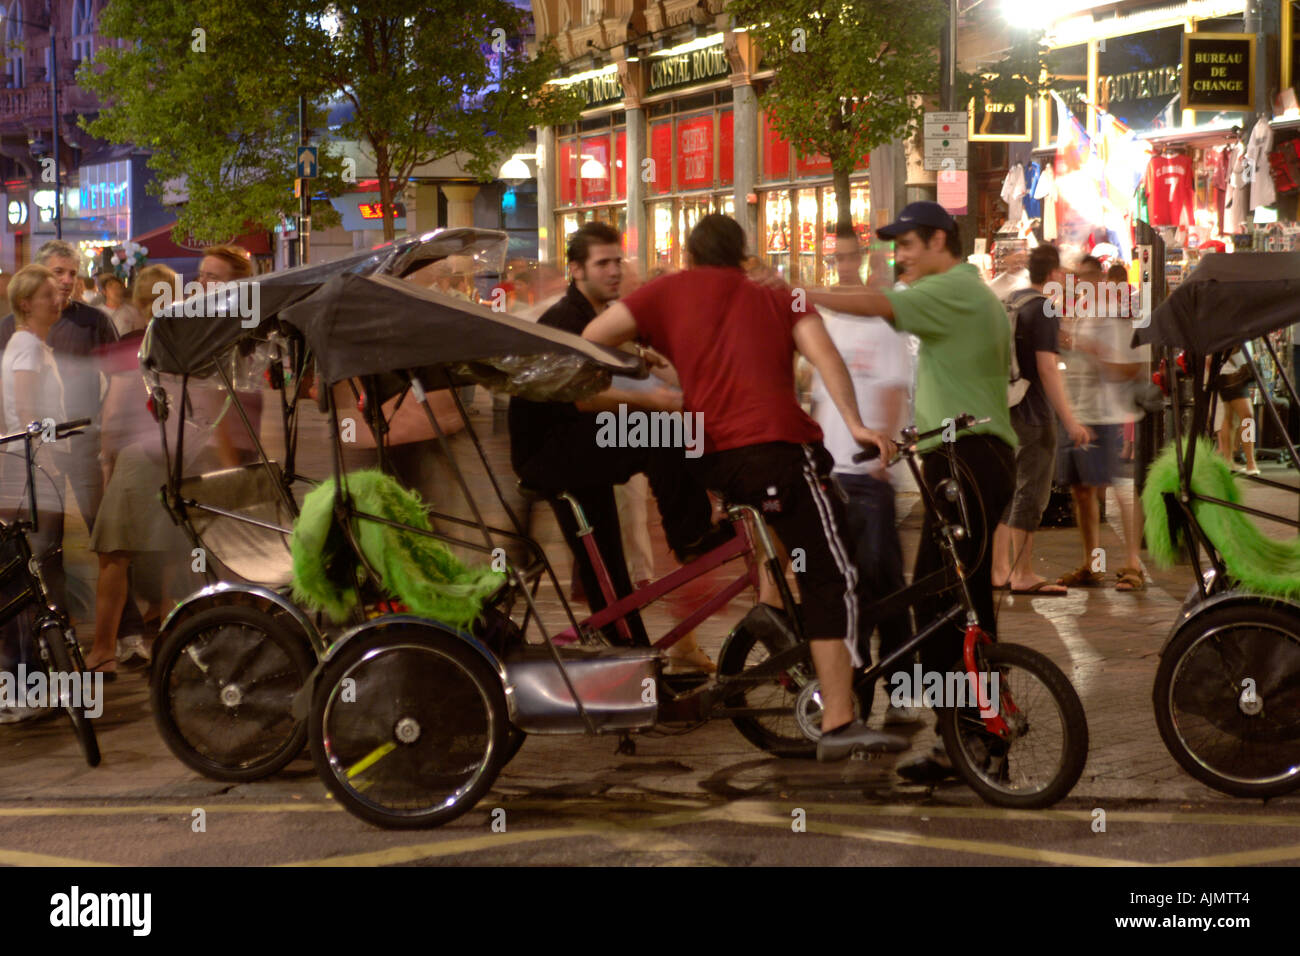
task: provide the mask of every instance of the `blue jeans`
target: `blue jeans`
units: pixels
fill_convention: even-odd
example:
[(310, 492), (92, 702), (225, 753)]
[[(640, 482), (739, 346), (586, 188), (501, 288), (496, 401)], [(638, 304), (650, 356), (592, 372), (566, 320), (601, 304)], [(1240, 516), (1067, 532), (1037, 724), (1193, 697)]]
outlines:
[(881, 659), (886, 657), (912, 636), (908, 613), (904, 612), (882, 620), (868, 618), (865, 612), (870, 604), (905, 587), (901, 546), (896, 526), (895, 493), (890, 482), (869, 476), (836, 472), (834, 476), (848, 496), (847, 510), (849, 535), (852, 540), (858, 573), (857, 591), (859, 611), (859, 648), (865, 661), (870, 662), (869, 643), (872, 630), (879, 626)]

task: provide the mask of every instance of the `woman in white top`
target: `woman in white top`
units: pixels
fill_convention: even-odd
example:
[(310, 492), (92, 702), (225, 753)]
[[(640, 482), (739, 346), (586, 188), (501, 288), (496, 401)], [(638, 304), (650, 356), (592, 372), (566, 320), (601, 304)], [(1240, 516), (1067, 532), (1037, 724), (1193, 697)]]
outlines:
[[(0, 384), (3, 390), (5, 431), (10, 434), (26, 427), (30, 422), (65, 421), (63, 387), (51, 348), (45, 343), (51, 329), (60, 317), (60, 295), (53, 273), (41, 265), (28, 265), (14, 275), (7, 291), (15, 319), (15, 330), (4, 351), (0, 367)], [(60, 548), (63, 531), (63, 512), (58, 492), (63, 486), (60, 463), (63, 442), (38, 446), (40, 471), (36, 474), (39, 533), (27, 535), (34, 554), (41, 557), (47, 583), (56, 602), (64, 603), (64, 578)], [(18, 515), (26, 516), (26, 470), (20, 445), (9, 445), (5, 451), (18, 448), (17, 454), (4, 454), (3, 504), (0, 519), (11, 520)], [(0, 649), (0, 664), (7, 665), (18, 660), (32, 661), (30, 616), (22, 614), (15, 629), (6, 629)]]

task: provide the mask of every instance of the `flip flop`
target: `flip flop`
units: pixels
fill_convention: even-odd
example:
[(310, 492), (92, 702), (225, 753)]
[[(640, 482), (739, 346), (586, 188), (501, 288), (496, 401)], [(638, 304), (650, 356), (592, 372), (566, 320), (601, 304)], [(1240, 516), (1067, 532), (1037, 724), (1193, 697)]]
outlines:
[(102, 670), (102, 668), (109, 664), (117, 664), (116, 659), (111, 660), (107, 659), (93, 666), (86, 664), (86, 673), (98, 673), (102, 675), (105, 683), (109, 683), (117, 680), (117, 673), (116, 668), (110, 671)]
[(1042, 597), (1061, 597), (1068, 596), (1068, 590), (1054, 591), (1044, 591), (1044, 587), (1056, 587), (1061, 586), (1047, 580), (1044, 580), (1039, 582), (1027, 589), (1010, 589), (1010, 593), (1014, 595), (1034, 595)]

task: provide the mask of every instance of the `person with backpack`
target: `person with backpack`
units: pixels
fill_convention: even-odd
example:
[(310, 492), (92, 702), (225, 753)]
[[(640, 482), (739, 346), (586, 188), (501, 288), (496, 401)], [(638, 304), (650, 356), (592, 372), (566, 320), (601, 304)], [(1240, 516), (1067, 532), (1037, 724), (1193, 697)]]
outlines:
[(1066, 585), (1052, 583), (1032, 572), (1032, 541), (1050, 497), (1057, 456), (1057, 414), (1074, 445), (1089, 445), (1094, 434), (1078, 421), (1069, 402), (1058, 365), (1060, 309), (1044, 291), (1050, 284), (1060, 288), (1064, 276), (1057, 247), (1046, 243), (1029, 252), (1029, 288), (1012, 294), (1006, 303), (1013, 339), (1008, 401), (1011, 406), (1011, 422), (1019, 440), (1015, 455), (1015, 486), (1013, 496), (995, 532), (993, 541), (992, 572), (994, 588), (1009, 588), (1012, 593), (1048, 596), (1068, 594)]

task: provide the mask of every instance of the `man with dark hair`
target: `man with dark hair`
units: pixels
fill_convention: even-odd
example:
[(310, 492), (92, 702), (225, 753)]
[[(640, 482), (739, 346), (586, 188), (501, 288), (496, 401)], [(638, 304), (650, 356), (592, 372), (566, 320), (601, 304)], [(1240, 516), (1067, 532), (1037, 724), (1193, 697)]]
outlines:
[[(972, 524), (963, 546), (970, 591), (982, 628), (992, 636), (997, 635), (988, 547), (992, 522), (1002, 513), (1010, 496), (1016, 438), (1008, 412), (1009, 326), (1005, 311), (973, 265), (963, 262), (957, 224), (944, 208), (933, 201), (907, 204), (895, 222), (878, 230), (880, 237), (894, 240), (896, 259), (907, 275), (915, 277), (907, 289), (886, 291), (852, 288), (792, 290), (796, 297), (806, 296), (808, 303), (862, 316), (879, 316), (920, 338), (915, 421), (920, 432), (943, 428), (963, 412), (991, 420), (956, 438), (953, 446)], [(947, 672), (960, 657), (964, 622), (955, 622), (920, 647), (921, 666), (927, 671)], [(940, 743), (930, 753), (898, 766), (898, 773), (911, 781), (932, 782), (954, 773)], [(933, 515), (926, 515), (913, 577), (915, 581), (944, 566)], [(923, 461), (924, 478), (932, 486), (950, 476), (947, 454), (926, 454)], [(934, 618), (946, 608), (946, 599), (937, 597), (917, 608), (917, 622)], [(921, 451), (935, 452), (942, 440), (933, 438)]]
[[(797, 312), (788, 296), (750, 281), (743, 270), (745, 233), (733, 219), (715, 213), (700, 220), (687, 241), (689, 269), (654, 280), (605, 311), (583, 334), (590, 340), (615, 347), (639, 337), (674, 363), (682, 384), (684, 408), (703, 415), (706, 453), (696, 461), (706, 484), (734, 502), (758, 507), (789, 551), (802, 550), (804, 560), (794, 565), (800, 591), (804, 630), (809, 638), (823, 702), (818, 759), (842, 759), (857, 749), (898, 751), (906, 748), (906, 739), (875, 731), (854, 716), (852, 686), (857, 630), (856, 573), (846, 540), (843, 502), (830, 483), (831, 458), (821, 443), (822, 431), (796, 401), (793, 364), (796, 349), (821, 373), (827, 391), (858, 445), (875, 444), (886, 457), (894, 451), (888, 439), (862, 425), (849, 373), (816, 312)], [(764, 577), (760, 595), (765, 604), (779, 605), (775, 584)]]
[[(599, 447), (596, 412), (617, 411), (620, 404), (650, 411), (681, 412), (681, 393), (665, 383), (638, 390), (612, 388), (580, 403), (535, 402), (512, 397), (508, 414), (512, 466), (525, 485), (556, 495), (567, 491), (578, 500), (592, 529), (618, 598), (633, 591), (625, 559), (614, 487), (639, 472), (646, 473), (659, 506), (669, 547), (684, 561), (708, 546), (717, 533), (711, 527), (711, 505), (706, 489), (688, 474), (683, 448)], [(618, 296), (623, 264), (620, 234), (606, 223), (592, 222), (581, 226), (570, 238), (566, 251), (571, 281), (566, 294), (540, 317), (539, 322), (579, 335)], [(554, 513), (573, 555), (588, 602), (594, 612), (607, 606), (579, 533), (577, 524), (568, 503), (552, 501)], [(708, 667), (692, 636), (677, 641), (668, 656), (686, 658)], [(635, 644), (650, 643), (639, 615), (634, 613), (625, 618)], [(612, 642), (620, 639), (612, 624), (604, 630)]]
[(1058, 414), (1073, 444), (1090, 443), (1093, 434), (1077, 420), (1068, 397), (1059, 368), (1060, 299), (1049, 298), (1046, 290), (1050, 282), (1057, 291), (1063, 278), (1058, 249), (1048, 243), (1035, 248), (1029, 255), (1030, 290), (1017, 302), (1015, 348), (1021, 377), (1030, 384), (1021, 401), (1011, 408), (1011, 420), (1020, 441), (1016, 453), (1014, 495), (995, 532), (993, 547), (993, 580), (996, 587), (1009, 587), (1012, 593), (1046, 596), (1065, 595), (1070, 581), (1055, 584), (1033, 573), (1033, 538), (1048, 503), (1056, 470)]

